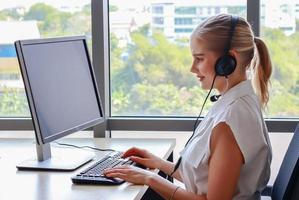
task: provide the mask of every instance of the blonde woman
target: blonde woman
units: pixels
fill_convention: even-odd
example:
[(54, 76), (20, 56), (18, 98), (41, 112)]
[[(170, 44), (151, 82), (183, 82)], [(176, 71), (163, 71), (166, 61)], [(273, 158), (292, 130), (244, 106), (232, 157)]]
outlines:
[[(190, 40), (190, 46), (193, 59), (191, 70), (197, 77), (202, 88), (206, 90), (216, 89), (221, 96), (214, 96), (214, 101), (218, 100), (213, 106), (203, 120), (196, 128), (184, 149), (180, 153), (181, 157), (176, 164), (163, 160), (145, 150), (137, 148), (132, 148), (126, 151), (123, 156), (152, 169), (157, 168), (185, 184), (185, 190), (149, 171), (131, 166), (109, 169), (104, 174), (109, 177), (117, 177), (136, 184), (143, 184), (147, 185), (166, 199), (179, 200), (227, 200), (231, 199), (238, 200), (253, 200), (260, 199), (260, 193), (267, 183), (270, 175), (271, 149), (266, 126), (261, 111), (266, 105), (269, 98), (268, 87), (272, 66), (266, 45), (260, 38), (256, 38), (248, 22), (244, 18), (223, 14), (208, 18), (193, 30)], [(248, 77), (248, 71), (252, 71), (252, 78)]]

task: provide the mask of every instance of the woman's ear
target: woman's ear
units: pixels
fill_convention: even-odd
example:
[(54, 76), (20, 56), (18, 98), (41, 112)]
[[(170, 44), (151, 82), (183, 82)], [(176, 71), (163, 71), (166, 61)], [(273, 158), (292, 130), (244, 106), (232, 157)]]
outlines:
[(237, 59), (239, 55), (237, 51), (233, 49), (229, 50), (228, 54), (232, 56)]

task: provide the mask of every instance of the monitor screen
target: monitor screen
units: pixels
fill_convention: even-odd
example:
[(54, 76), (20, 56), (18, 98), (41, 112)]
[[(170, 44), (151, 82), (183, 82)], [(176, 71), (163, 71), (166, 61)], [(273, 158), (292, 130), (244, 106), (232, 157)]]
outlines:
[(68, 37), (66, 38), (60, 38), (17, 41), (16, 46), (19, 60), (28, 100), (34, 124), (36, 134), (39, 142), (46, 143), (80, 130), (85, 129), (98, 123), (103, 121), (103, 117), (100, 100), (92, 66), (88, 55), (88, 51), (85, 38), (83, 37)]

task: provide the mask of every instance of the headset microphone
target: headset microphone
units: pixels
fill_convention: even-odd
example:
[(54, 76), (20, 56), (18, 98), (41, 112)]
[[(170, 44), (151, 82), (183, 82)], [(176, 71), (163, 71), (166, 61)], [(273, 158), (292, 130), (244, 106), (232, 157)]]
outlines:
[(210, 98), (211, 103), (212, 102), (216, 102), (219, 98), (221, 95), (212, 95)]

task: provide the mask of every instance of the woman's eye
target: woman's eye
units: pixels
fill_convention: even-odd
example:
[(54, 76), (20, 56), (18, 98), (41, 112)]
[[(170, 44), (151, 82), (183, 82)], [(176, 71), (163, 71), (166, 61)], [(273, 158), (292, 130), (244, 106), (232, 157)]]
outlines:
[(204, 59), (200, 58), (196, 58), (197, 63), (198, 62), (200, 62)]

